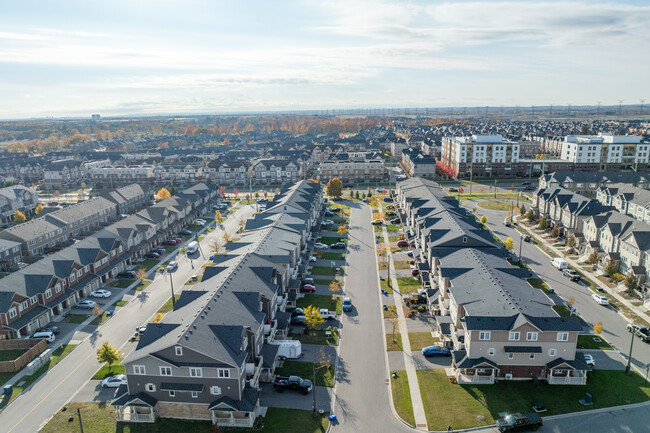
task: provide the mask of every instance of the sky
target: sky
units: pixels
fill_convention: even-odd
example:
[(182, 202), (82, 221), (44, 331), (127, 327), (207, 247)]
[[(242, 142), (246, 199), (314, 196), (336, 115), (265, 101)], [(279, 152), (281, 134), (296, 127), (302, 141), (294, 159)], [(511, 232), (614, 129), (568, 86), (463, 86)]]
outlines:
[(25, 0), (0, 2), (0, 118), (57, 117), (68, 116), (203, 113), (351, 108), (546, 105), (618, 104), (638, 104), (641, 98), (650, 98), (650, 0), (608, 2), (590, 1), (430, 1), (302, 0), (298, 1), (140, 0), (121, 1)]

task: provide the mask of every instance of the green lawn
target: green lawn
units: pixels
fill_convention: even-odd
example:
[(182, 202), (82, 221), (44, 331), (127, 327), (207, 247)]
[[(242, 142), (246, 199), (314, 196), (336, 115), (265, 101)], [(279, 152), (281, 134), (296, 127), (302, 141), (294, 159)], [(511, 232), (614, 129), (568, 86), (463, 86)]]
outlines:
[(408, 333), (410, 345), (412, 351), (420, 350), (424, 347), (427, 347), (436, 344), (441, 340), (432, 336), (430, 332), (416, 332), (414, 333)]
[(397, 281), (399, 288), (400, 293), (404, 294), (409, 293), (415, 293), (423, 287), (420, 281), (413, 277), (397, 277)]
[(555, 305), (551, 308), (561, 317), (569, 317), (570, 315), (570, 311), (568, 306), (566, 305)]
[(411, 266), (407, 260), (403, 260), (405, 261), (393, 261), (393, 266), (394, 264), (395, 269), (410, 269)]
[(401, 335), (398, 328), (395, 332), (394, 336), (391, 329), (387, 329), (388, 333), (385, 335), (387, 351), (402, 351), (403, 349), (401, 338)]
[(343, 209), (350, 209), (350, 207), (349, 205), (341, 204), (340, 202), (336, 202), (329, 205), (330, 210), (331, 208), (335, 208), (337, 207)]
[[(164, 314), (168, 312), (172, 311), (173, 306), (172, 302), (172, 298), (170, 297), (160, 308), (157, 312), (158, 313)], [(178, 300), (180, 296), (180, 294), (176, 294), (174, 299)]]
[(388, 280), (386, 279), (382, 280), (380, 280), (380, 288), (385, 291), (389, 294), (391, 294), (393, 293), (393, 289), (388, 284)]
[(136, 291), (141, 291), (148, 286), (151, 282), (151, 280), (142, 280), (135, 288)]
[(326, 275), (333, 276), (337, 275), (335, 267), (319, 266), (315, 266), (311, 269), (310, 273), (313, 275)]
[[(442, 370), (417, 370), (429, 430), (443, 430), (449, 425), (456, 429), (493, 424), (501, 412), (525, 412), (531, 410), (531, 403), (539, 401), (547, 407), (546, 416), (601, 408), (647, 401), (650, 397), (650, 386), (643, 377), (635, 372), (626, 377), (624, 371), (602, 370), (593, 370), (588, 373), (588, 381), (586, 386), (535, 384), (530, 381), (504, 381), (491, 385), (463, 385), (451, 384)], [(582, 406), (579, 402), (588, 391), (593, 397), (594, 405)]]
[(512, 204), (508, 202), (490, 201), (484, 201), (477, 203), (477, 206), (483, 208), (493, 210), (499, 210), (504, 211), (513, 209), (512, 208)]
[(391, 388), (395, 409), (402, 420), (415, 427), (415, 422), (407, 375), (405, 370), (397, 370), (396, 372), (397, 378), (391, 378)]
[[(108, 404), (88, 402), (89, 403), (70, 403), (66, 405), (66, 412), (59, 411), (39, 432), (46, 433), (56, 433), (74, 431), (71, 426), (78, 428), (76, 417), (73, 424), (68, 423), (68, 418), (79, 408), (81, 412), (85, 431), (96, 433), (210, 433), (215, 431), (210, 421), (193, 421), (167, 418), (158, 420), (154, 423), (120, 423), (116, 425), (116, 418), (114, 408)], [(269, 408), (264, 421), (264, 429), (258, 430), (236, 428), (231, 431), (246, 433), (253, 431), (263, 433), (292, 433), (296, 432), (313, 433), (325, 433), (329, 424), (329, 411), (314, 419), (311, 411), (290, 409)]]
[[(1, 350), (0, 353), (0, 362), (8, 361), (12, 361), (18, 358), (22, 355), (27, 352), (27, 349), (18, 349), (14, 350)], [(11, 373), (14, 374), (16, 373)]]
[[(577, 343), (579, 347), (586, 349), (612, 350), (612, 348), (605, 340), (602, 336), (589, 334), (584, 334), (582, 335), (578, 335), (578, 341)], [(599, 341), (594, 341), (594, 338), (601, 340)]]
[(336, 296), (336, 301), (333, 301), (331, 295), (306, 294), (303, 298), (298, 299), (296, 302), (296, 306), (303, 309), (309, 306), (314, 306), (319, 309), (324, 308), (330, 310), (335, 310), (338, 312), (340, 311), (342, 299), (341, 296)]
[(146, 271), (150, 271), (148, 270), (159, 264), (160, 260), (156, 259), (144, 259), (143, 261), (136, 264), (135, 267), (136, 273), (138, 269), (143, 269)]
[(348, 243), (348, 239), (343, 237), (343, 236), (339, 237), (329, 236), (325, 236), (320, 238), (319, 237), (318, 242), (319, 242), (329, 245), (336, 243), (342, 240), (343, 242), (347, 244)]
[(400, 235), (389, 235), (388, 238), (389, 242), (397, 242), (399, 239)]
[(374, 232), (378, 233), (382, 232), (382, 226), (378, 225), (374, 225), (373, 228)]
[(323, 345), (336, 346), (338, 343), (338, 331), (332, 329), (332, 338), (326, 338), (325, 334), (325, 330), (315, 330), (306, 334), (292, 334), (292, 338), (293, 338), (299, 341), (303, 344), (310, 344)]
[(119, 374), (125, 374), (125, 367), (119, 364), (123, 358), (120, 359), (120, 360), (112, 365), (110, 369), (110, 374), (109, 369), (107, 364), (102, 365), (98, 371), (92, 376), (92, 379), (97, 380), (101, 380), (107, 377), (112, 376)]
[(126, 288), (135, 282), (135, 280), (129, 279), (119, 279), (111, 283), (112, 288), (113, 287), (120, 288)]
[(202, 281), (203, 274), (197, 274), (197, 277), (194, 281), (192, 277), (185, 282), (185, 285), (192, 285)]
[(44, 365), (30, 376), (25, 376), (17, 383), (24, 382), (19, 386), (16, 384), (13, 385), (13, 393), (10, 399), (6, 401), (0, 407), (1, 408), (20, 395), (22, 391), (32, 385), (37, 379), (54, 366), (76, 346), (76, 344), (68, 344), (66, 345), (61, 345), (56, 349), (52, 353), (49, 363)]
[(90, 325), (99, 326), (101, 325), (112, 316), (108, 315), (108, 312), (104, 311), (99, 315), (97, 316), (90, 322)]
[(342, 259), (342, 255), (345, 256), (345, 253), (325, 252), (321, 253), (316, 256), (320, 259), (329, 260), (345, 260), (343, 259)]
[(396, 306), (394, 305), (387, 305), (385, 310), (384, 308), (383, 313), (384, 320), (385, 319), (390, 319), (398, 317), (396, 311)]
[(129, 302), (125, 300), (118, 300), (120, 301), (116, 301), (113, 305), (113, 307), (121, 307), (127, 304)]
[(72, 314), (67, 314), (64, 316), (64, 320), (69, 323), (73, 323), (78, 324), (82, 323), (87, 319), (91, 316), (90, 315)]
[(388, 232), (392, 232), (399, 231), (401, 228), (401, 226), (396, 226), (398, 225), (389, 224), (391, 225), (387, 225), (386, 228)]
[[(285, 361), (283, 366), (277, 369), (276, 370), (276, 374), (282, 376), (289, 376), (294, 375), (306, 379), (313, 380), (313, 373), (314, 363), (310, 362), (294, 361)], [(329, 360), (328, 367), (319, 369), (316, 374), (315, 386), (322, 386), (333, 387), (334, 383), (334, 365), (330, 362), (334, 360)]]
[[(319, 279), (315, 278), (314, 280), (314, 284), (319, 285), (328, 285), (335, 279)], [(338, 280), (342, 287), (343, 283), (343, 280)]]
[(529, 284), (533, 287), (537, 289), (543, 290), (545, 293), (549, 293), (550, 286), (545, 282), (541, 279), (537, 278), (528, 278), (527, 280)]

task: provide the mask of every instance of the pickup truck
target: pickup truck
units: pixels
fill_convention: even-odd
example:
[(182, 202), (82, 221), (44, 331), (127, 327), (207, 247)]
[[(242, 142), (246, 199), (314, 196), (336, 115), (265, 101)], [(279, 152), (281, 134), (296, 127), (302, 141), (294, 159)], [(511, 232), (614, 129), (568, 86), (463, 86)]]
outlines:
[(503, 418), (498, 420), (496, 425), (499, 432), (510, 432), (530, 430), (535, 430), (543, 425), (541, 417), (532, 411), (531, 413), (518, 413), (510, 414)]
[(635, 335), (645, 342), (650, 341), (650, 329), (646, 327), (641, 327), (635, 331)]
[(320, 309), (319, 312), (320, 316), (325, 320), (332, 320), (336, 318), (336, 312), (334, 311), (330, 311), (326, 309)]
[(276, 376), (273, 381), (273, 389), (280, 392), (286, 389), (297, 391), (299, 391), (305, 394), (309, 393), (312, 389), (312, 382), (307, 379), (303, 379), (298, 376)]

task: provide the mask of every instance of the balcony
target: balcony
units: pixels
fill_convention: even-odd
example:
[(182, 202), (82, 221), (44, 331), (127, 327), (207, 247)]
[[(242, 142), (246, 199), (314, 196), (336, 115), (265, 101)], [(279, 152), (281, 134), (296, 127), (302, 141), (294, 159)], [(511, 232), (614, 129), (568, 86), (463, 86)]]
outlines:
[(267, 338), (267, 342), (269, 343), (274, 340), (274, 339), (277, 329), (277, 327), (278, 323), (276, 319), (272, 320), (270, 324), (265, 324), (264, 327), (264, 333)]
[(259, 388), (259, 378), (262, 370), (263, 360), (262, 356), (258, 356), (255, 360), (255, 363), (246, 363), (245, 367), (246, 377), (248, 381), (251, 388)]

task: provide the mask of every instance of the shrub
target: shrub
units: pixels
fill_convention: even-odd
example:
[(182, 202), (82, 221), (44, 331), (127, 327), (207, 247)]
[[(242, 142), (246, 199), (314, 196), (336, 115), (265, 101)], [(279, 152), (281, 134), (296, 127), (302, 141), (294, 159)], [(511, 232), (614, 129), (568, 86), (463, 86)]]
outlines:
[(423, 313), (427, 311), (427, 308), (423, 305), (421, 305), (417, 308), (418, 312)]
[(614, 279), (618, 282), (621, 282), (625, 280), (626, 279), (625, 275), (622, 274), (617, 272), (613, 275)]

